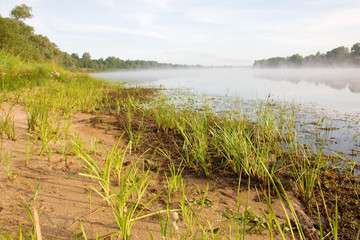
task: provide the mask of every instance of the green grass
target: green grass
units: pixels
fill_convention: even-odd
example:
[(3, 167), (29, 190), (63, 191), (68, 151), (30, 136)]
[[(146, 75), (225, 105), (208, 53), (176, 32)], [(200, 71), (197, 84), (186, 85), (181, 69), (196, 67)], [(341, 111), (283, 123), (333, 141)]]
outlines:
[(16, 136), (15, 129), (15, 125), (14, 116), (15, 118), (13, 111), (14, 104), (11, 104), (11, 105), (8, 109), (3, 115), (4, 116), (0, 116), (0, 136), (2, 137), (3, 133), (4, 134), (11, 140), (15, 140)]
[[(129, 239), (132, 226), (136, 220), (147, 216), (139, 216), (142, 212), (160, 193), (156, 195), (148, 201), (144, 203), (140, 203), (149, 184), (149, 170), (145, 171), (140, 170), (138, 161), (123, 169), (123, 166), (126, 150), (118, 147), (119, 142), (121, 139), (120, 137), (118, 141), (113, 147), (111, 151), (107, 150), (107, 157), (104, 165), (101, 169), (91, 156), (82, 151), (79, 152), (80, 157), (82, 158), (88, 167), (88, 169), (91, 174), (83, 174), (81, 175), (96, 179), (97, 179), (104, 193), (100, 192), (94, 187), (91, 188), (104, 199), (113, 212), (115, 222), (116, 222), (119, 228), (119, 234), (123, 240)], [(110, 180), (113, 176), (117, 181), (117, 186), (113, 185)], [(133, 196), (135, 196), (135, 200), (131, 200)], [(157, 214), (156, 213), (148, 215), (149, 216)]]
[[(16, 140), (13, 109), (16, 104), (23, 104), (26, 110), (29, 134), (25, 156), (26, 164), (30, 164), (29, 159), (36, 152), (32, 148), (39, 140), (41, 144), (40, 157), (45, 156), (50, 160), (58, 147), (64, 158), (65, 166), (68, 167), (68, 157), (75, 152), (82, 160), (88, 171), (82, 175), (97, 180), (102, 192), (95, 187), (88, 190), (89, 204), (91, 208), (92, 191), (102, 197), (112, 211), (114, 220), (119, 228), (116, 232), (102, 236), (118, 235), (123, 239), (129, 239), (134, 222), (153, 215), (159, 215), (159, 230), (163, 239), (219, 239), (227, 225), (230, 238), (245, 239), (248, 234), (267, 230), (270, 234), (270, 240), (279, 235), (282, 239), (306, 239), (296, 212), (279, 176), (284, 172), (289, 173), (303, 199), (309, 200), (314, 198), (315, 190), (327, 163), (320, 148), (318, 152), (311, 152), (305, 149), (298, 139), (295, 131), (294, 106), (274, 106), (266, 101), (257, 103), (252, 112), (243, 113), (244, 109), (234, 109), (218, 114), (206, 99), (199, 101), (184, 96), (169, 98), (160, 95), (143, 103), (140, 88), (134, 88), (128, 93), (119, 85), (113, 85), (86, 75), (69, 72), (51, 63), (41, 64), (30, 64), (0, 52), (1, 96), (1, 104), (7, 101), (10, 106), (1, 116), (0, 123), (1, 141), (4, 133), (9, 140)], [(125, 157), (134, 158), (130, 149), (142, 150), (149, 132), (146, 124), (151, 121), (164, 136), (170, 135), (179, 140), (169, 149), (165, 143), (160, 148), (156, 146), (154, 151), (164, 155), (169, 162), (170, 174), (165, 174), (165, 188), (169, 203), (174, 201), (173, 195), (180, 192), (179, 209), (167, 209), (143, 214), (144, 210), (162, 193), (156, 193), (145, 202), (144, 197), (148, 192), (151, 173), (137, 157), (130, 165), (124, 166)], [(201, 221), (199, 216), (206, 206), (212, 207), (208, 197), (209, 189), (197, 189), (197, 198), (191, 198), (183, 177), (183, 172), (189, 169), (194, 169), (213, 179), (222, 171), (239, 176), (239, 193), (237, 201), (237, 212), (227, 214), (227, 220), (216, 226), (207, 219)], [(78, 112), (97, 113), (98, 123), (102, 123), (101, 114), (107, 113), (117, 114), (123, 120), (120, 125), (126, 133), (128, 143), (127, 147), (119, 148), (119, 140), (111, 149), (106, 149), (106, 159), (99, 163), (98, 139), (92, 139), (88, 145), (78, 136), (71, 138), (68, 133), (71, 123), (71, 115)], [(249, 180), (248, 187), (256, 186), (265, 197), (266, 202), (263, 208), (263, 215), (258, 214), (248, 206), (248, 199), (244, 202), (240, 197), (240, 186), (241, 176), (246, 176)], [(338, 239), (340, 228), (338, 220), (340, 216), (337, 198), (335, 211), (329, 211), (326, 203), (327, 199), (322, 195), (323, 202), (330, 227), (330, 232), (320, 228), (320, 237)], [(11, 165), (12, 153), (4, 153), (1, 146), (1, 160), (4, 164), (7, 177), (12, 181), (16, 178)], [(286, 217), (285, 221), (280, 220), (272, 206), (271, 193), (280, 201)], [(84, 228), (80, 222), (80, 233), (76, 233), (76, 238), (87, 238)], [(176, 211), (182, 216), (175, 220), (171, 214)], [(11, 235), (0, 234), (5, 239), (12, 239)], [(35, 239), (35, 232), (27, 237)], [(24, 232), (19, 224), (19, 235)], [(320, 220), (319, 205), (316, 205)], [(156, 165), (158, 173), (161, 165)], [(183, 230), (178, 229), (181, 224)], [(245, 207), (243, 212), (240, 206)]]
[(174, 163), (171, 163), (169, 164), (170, 176), (166, 176), (168, 175), (165, 173), (166, 184), (165, 186), (168, 196), (169, 203), (173, 195), (179, 191), (183, 185), (184, 184), (183, 180), (182, 173), (184, 169), (185, 168), (180, 165), (176, 170), (176, 167)]
[(230, 110), (221, 115), (215, 114), (215, 109), (210, 105), (206, 99), (201, 101), (198, 108), (194, 108), (194, 104), (193, 99), (186, 101), (186, 97), (169, 99), (161, 96), (150, 106), (150, 111), (156, 122), (157, 128), (167, 134), (170, 131), (181, 136), (183, 141), (181, 148), (181, 153), (183, 160), (187, 167), (196, 169), (200, 166), (207, 176), (211, 176), (212, 166), (212, 157), (219, 156), (222, 162), (217, 164), (230, 169), (238, 174), (242, 171), (249, 176), (265, 181), (267, 177), (265, 168), (268, 169), (273, 162), (272, 157), (280, 154), (282, 151), (281, 143), (283, 145), (286, 138), (288, 145), (297, 140), (294, 137), (294, 121), (290, 114), (285, 114), (283, 109), (275, 109), (270, 105), (259, 103), (257, 110), (252, 115), (248, 116), (239, 111)]

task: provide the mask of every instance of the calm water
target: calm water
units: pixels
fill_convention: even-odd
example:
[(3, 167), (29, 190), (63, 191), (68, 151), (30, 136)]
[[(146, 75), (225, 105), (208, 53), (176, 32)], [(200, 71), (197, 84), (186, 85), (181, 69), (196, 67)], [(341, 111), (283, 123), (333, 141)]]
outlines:
[(238, 97), (245, 101), (266, 99), (269, 95), (274, 100), (299, 103), (301, 107), (298, 113), (299, 122), (307, 128), (301, 132), (305, 135), (311, 135), (315, 130), (314, 123), (326, 117), (324, 124), (327, 128), (332, 127), (331, 131), (325, 132), (328, 142), (326, 146), (328, 153), (338, 154), (355, 160), (360, 163), (360, 122), (360, 69), (275, 69), (271, 70), (265, 69), (239, 68), (210, 68), (206, 69), (162, 70), (124, 71), (92, 74), (96, 77), (117, 81), (126, 81), (145, 86), (160, 86), (167, 89), (186, 89), (194, 93), (222, 97)]
[(161, 86), (165, 88), (183, 88), (192, 89), (200, 93), (205, 93), (210, 95), (231, 96), (237, 96), (243, 99), (264, 99), (269, 95), (280, 100), (295, 101), (317, 104), (330, 107), (342, 112), (360, 112), (360, 69), (276, 69), (272, 70), (243, 68), (217, 68), (213, 69), (168, 70), (124, 71), (120, 72), (102, 73), (94, 74), (94, 76), (117, 81), (128, 81), (146, 85)]

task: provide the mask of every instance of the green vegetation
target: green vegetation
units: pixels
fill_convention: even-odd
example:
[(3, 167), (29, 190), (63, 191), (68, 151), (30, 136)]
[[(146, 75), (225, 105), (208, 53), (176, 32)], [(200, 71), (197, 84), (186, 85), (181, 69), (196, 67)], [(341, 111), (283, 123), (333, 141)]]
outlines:
[(12, 18), (13, 18), (19, 21), (24, 20), (28, 18), (30, 18), (34, 15), (31, 14), (32, 8), (24, 4), (17, 6), (12, 10), (10, 14)]
[(88, 71), (107, 71), (123, 69), (145, 69), (152, 68), (150, 69), (159, 68), (182, 68), (189, 67), (186, 65), (177, 64), (163, 63), (159, 63), (155, 61), (135, 60), (123, 60), (117, 57), (111, 56), (107, 57), (106, 59), (102, 58), (96, 59), (91, 59), (90, 53), (86, 52), (80, 57), (77, 53), (70, 54), (75, 63), (75, 66), (79, 69), (85, 69)]
[[(3, 55), (1, 66), (7, 66), (3, 83), (5, 95), (2, 99), (3, 103), (11, 103), (2, 119), (3, 133), (9, 132), (8, 127), (13, 125), (12, 111), (14, 104), (24, 105), (27, 116), (28, 138), (24, 159), (27, 165), (32, 166), (36, 154), (40, 159), (45, 157), (50, 165), (57, 150), (61, 153), (66, 168), (70, 167), (69, 158), (80, 157), (87, 168), (81, 174), (99, 182), (100, 189), (95, 185), (87, 190), (89, 205), (93, 205), (94, 192), (103, 198), (112, 213), (119, 230), (102, 236), (118, 235), (123, 239), (129, 239), (135, 223), (158, 214), (159, 228), (163, 237), (187, 239), (219, 239), (226, 229), (229, 236), (241, 239), (255, 232), (269, 232), (272, 240), (279, 235), (284, 239), (306, 239), (310, 236), (288, 196), (290, 190), (282, 186), (290, 184), (283, 176), (289, 176), (293, 182), (290, 186), (296, 189), (305, 206), (315, 219), (328, 219), (326, 224), (321, 224), (320, 235), (329, 237), (348, 236), (356, 231), (345, 227), (345, 222), (335, 220), (342, 214), (339, 210), (333, 211), (332, 204), (324, 196), (334, 190), (327, 188), (327, 194), (320, 184), (323, 174), (330, 169), (327, 165), (328, 158), (320, 152), (316, 153), (309, 152), (298, 142), (294, 127), (293, 115), (279, 106), (274, 106), (265, 102), (259, 102), (253, 114), (233, 109), (218, 116), (207, 100), (197, 103), (192, 99), (182, 96), (170, 99), (145, 89), (135, 88), (128, 89), (80, 74), (67, 71), (53, 64), (48, 63), (33, 65), (24, 64), (20, 59)], [(217, 224), (207, 219), (201, 219), (201, 214), (212, 206), (208, 187), (203, 189), (197, 188), (194, 197), (183, 173), (193, 171), (199, 176), (215, 179), (232, 176), (240, 180), (245, 176), (248, 180), (248, 190), (239, 189), (239, 195), (257, 188), (260, 202), (265, 201), (262, 215), (251, 210), (250, 206), (237, 198), (237, 212), (227, 212), (223, 221)], [(92, 138), (87, 145), (79, 136), (69, 136), (69, 120), (75, 113), (88, 112), (95, 114), (96, 124), (106, 125), (101, 115), (106, 113), (117, 116), (118, 121), (117, 125), (124, 134), (122, 139), (128, 143), (121, 148), (120, 140), (110, 149), (105, 148), (106, 158), (99, 162), (102, 155), (98, 151), (98, 141)], [(11, 155), (2, 153), (1, 157), (4, 161), (6, 175), (9, 180), (15, 181), (19, 178), (13, 171)], [(163, 190), (152, 194), (151, 198), (144, 198), (149, 194), (151, 178), (157, 178), (158, 174), (163, 174)], [(156, 201), (163, 191), (167, 199), (166, 208), (149, 211), (150, 204)], [(277, 210), (273, 209), (272, 202), (274, 197), (280, 200), (286, 219), (279, 219)], [(125, 154), (137, 160), (125, 165)], [(25, 68), (28, 72), (25, 78), (15, 79)], [(148, 163), (158, 161), (159, 157), (167, 159), (164, 163), (156, 162), (153, 167)], [(340, 210), (345, 205), (337, 200), (335, 207)], [(171, 213), (178, 213), (182, 220), (175, 220)], [(349, 191), (357, 192), (359, 187), (355, 184)], [(85, 229), (81, 226), (81, 236), (86, 237)], [(354, 215), (348, 218), (354, 221), (359, 217)], [(146, 94), (153, 94), (151, 98), (145, 98)], [(17, 83), (9, 83), (8, 78)], [(3, 134), (9, 140), (8, 134)], [(339, 197), (345, 194), (340, 192)]]
[[(29, 61), (34, 63), (43, 63), (51, 61), (63, 67), (72, 68), (75, 66), (74, 62), (70, 55), (59, 50), (57, 46), (46, 37), (41, 35), (34, 34), (34, 28), (25, 24), (25, 23), (19, 20), (27, 17), (26, 13), (18, 13), (14, 12), (13, 18), (5, 18), (0, 16), (0, 43), (1, 57), (4, 58), (4, 55), (9, 55), (13, 57), (9, 59), (9, 64), (19, 58), (24, 61)], [(24, 77), (28, 77), (25, 69), (25, 72), (19, 73)], [(38, 68), (37, 64), (32, 67)], [(41, 69), (37, 70), (41, 72)]]
[[(65, 52), (47, 56), (45, 48), (37, 47), (32, 29), (20, 21), (29, 16), (20, 12), (12, 15), (17, 19), (1, 18), (1, 30), (8, 29), (8, 38), (1, 38), (0, 69), (1, 77), (0, 158), (4, 171), (7, 187), (16, 187), (21, 176), (20, 170), (34, 171), (35, 161), (49, 166), (46, 171), (57, 171), (49, 167), (60, 161), (63, 168), (60, 175), (69, 178), (74, 175), (92, 181), (85, 190), (90, 208), (95, 205), (93, 191), (102, 201), (101, 209), (107, 209), (110, 214), (104, 215), (115, 222), (117, 229), (100, 236), (96, 235), (96, 239), (130, 239), (137, 223), (150, 219), (158, 225), (157, 233), (164, 239), (244, 239), (253, 234), (268, 234), (268, 239), (350, 239), (357, 234), (360, 228), (359, 204), (360, 188), (359, 182), (350, 174), (340, 172), (328, 165), (330, 159), (321, 152), (311, 152), (299, 141), (295, 129), (294, 106), (273, 105), (266, 101), (259, 101), (253, 108), (253, 112), (245, 112), (243, 108), (229, 110), (218, 114), (207, 99), (199, 100), (183, 95), (170, 97), (159, 94), (160, 90), (139, 88), (125, 88), (121, 85), (99, 80), (82, 73), (75, 73), (66, 69), (64, 62), (55, 60)], [(72, 117), (86, 113), (90, 117), (87, 127), (95, 125), (103, 130), (105, 137), (111, 130), (109, 125), (117, 130), (118, 141), (110, 147), (96, 136), (83, 140), (79, 134), (71, 134)], [(0, 233), (2, 239), (41, 239), (38, 205), (47, 203), (36, 201), (39, 189), (36, 185), (33, 209), (25, 202), (24, 207), (31, 220), (30, 226), (26, 229), (19, 223), (14, 232)], [(15, 107), (22, 107), (26, 113), (24, 155), (20, 162), (27, 165), (16, 169), (15, 162), (17, 157), (3, 147), (4, 142), (13, 144), (19, 133), (15, 129)], [(212, 201), (221, 181), (235, 192), (229, 199), (234, 202), (219, 210)], [(75, 230), (75, 239), (88, 239), (81, 217), (75, 216), (79, 229)], [(250, 193), (254, 193), (261, 207), (261, 212), (256, 212), (251, 206)], [(190, 175), (207, 182), (203, 189), (187, 180)], [(12, 32), (10, 26), (27, 29), (29, 36), (25, 38), (22, 31)], [(11, 41), (22, 37), (24, 46), (18, 46)], [(148, 230), (150, 238), (154, 239), (155, 231)], [(215, 211), (217, 220), (210, 220)], [(32, 10), (21, 7), (26, 14)], [(98, 148), (100, 143), (103, 147), (103, 152)], [(112, 119), (107, 121), (105, 116)]]
[[(22, 21), (32, 17), (31, 12), (32, 8), (23, 4), (16, 7), (11, 11), (11, 18), (7, 18), (0, 16), (0, 45), (1, 55), (10, 55), (14, 57), (19, 57), (20, 59), (34, 63), (39, 63), (52, 62), (62, 67), (70, 70), (91, 71), (105, 71), (121, 69), (133, 69), (156, 68), (180, 68), (187, 67), (186, 65), (159, 63), (155, 61), (133, 60), (122, 60), (116, 57), (110, 56), (105, 59), (91, 59), (90, 53), (86, 52), (80, 57), (76, 53), (70, 54), (63, 52), (45, 36), (39, 35), (34, 33), (34, 28), (26, 24)], [(27, 76), (26, 71), (22, 75)], [(36, 64), (34, 67), (37, 68)]]
[[(88, 166), (88, 170), (93, 174), (82, 174), (85, 176), (97, 179), (104, 193), (100, 192), (94, 187), (91, 188), (104, 199), (110, 207), (114, 215), (115, 220), (119, 228), (119, 234), (122, 239), (126, 240), (130, 238), (130, 231), (135, 221), (139, 219), (157, 214), (156, 212), (151, 214), (139, 216), (143, 211), (160, 193), (159, 193), (145, 203), (140, 202), (149, 184), (148, 180), (150, 171), (149, 170), (142, 172), (141, 171), (138, 165), (138, 161), (126, 168), (123, 167), (125, 152), (121, 153), (122, 149), (117, 147), (120, 140), (113, 146), (112, 150), (108, 152), (103, 169), (99, 168), (94, 160), (84, 152), (79, 152), (81, 158), (85, 161)], [(117, 185), (115, 186), (109, 181), (113, 172), (117, 181)], [(133, 195), (135, 195), (135, 200), (131, 200)]]
[(286, 57), (275, 57), (267, 59), (260, 60), (256, 60), (253, 65), (255, 67), (266, 68), (289, 67), (330, 67), (339, 66), (337, 67), (350, 66), (356, 67), (360, 66), (360, 43), (354, 43), (349, 52), (349, 48), (343, 46), (335, 48), (330, 51), (323, 53), (318, 52), (314, 55), (310, 55), (304, 57), (298, 54)]

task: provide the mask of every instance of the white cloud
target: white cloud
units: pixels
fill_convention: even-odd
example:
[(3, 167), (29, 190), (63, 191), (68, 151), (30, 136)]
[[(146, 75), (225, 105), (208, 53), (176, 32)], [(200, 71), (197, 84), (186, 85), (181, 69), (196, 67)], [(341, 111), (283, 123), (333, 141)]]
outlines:
[(166, 37), (160, 33), (158, 32), (153, 31), (144, 29), (135, 29), (116, 27), (104, 25), (85, 25), (67, 24), (63, 24), (61, 28), (62, 28), (63, 31), (70, 32), (77, 32), (82, 31), (80, 32), (103, 33), (123, 33), (127, 34), (143, 36), (148, 37), (160, 39), (166, 39)]

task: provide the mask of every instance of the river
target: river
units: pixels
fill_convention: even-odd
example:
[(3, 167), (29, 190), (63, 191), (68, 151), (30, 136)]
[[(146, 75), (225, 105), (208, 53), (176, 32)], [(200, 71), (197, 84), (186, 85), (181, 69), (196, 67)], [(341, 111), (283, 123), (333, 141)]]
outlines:
[(271, 99), (280, 102), (291, 102), (300, 106), (297, 116), (299, 122), (301, 122), (303, 135), (325, 134), (315, 130), (319, 126), (315, 124), (323, 120), (322, 128), (326, 129), (326, 140), (325, 152), (353, 160), (360, 164), (360, 69), (350, 68), (335, 69), (331, 68), (321, 69), (316, 68), (306, 69), (265, 69), (243, 68), (196, 68), (194, 69), (123, 71), (91, 74), (95, 77), (116, 81), (125, 81), (134, 84), (147, 87), (161, 87), (165, 89), (184, 89), (192, 93), (201, 95), (205, 94), (212, 98), (239, 98), (246, 102), (247, 101)]

